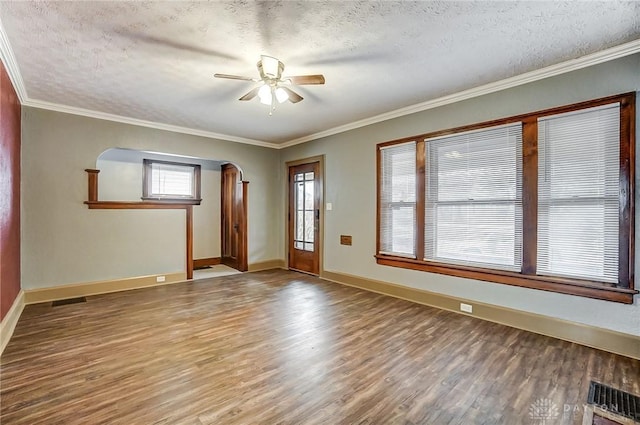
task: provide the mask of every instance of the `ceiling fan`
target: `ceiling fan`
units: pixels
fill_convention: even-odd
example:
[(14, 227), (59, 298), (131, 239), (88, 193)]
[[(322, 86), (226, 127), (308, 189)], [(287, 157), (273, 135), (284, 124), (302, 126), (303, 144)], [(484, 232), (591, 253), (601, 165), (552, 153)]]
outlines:
[(260, 78), (255, 78), (216, 73), (213, 77), (258, 82), (262, 83), (238, 99), (242, 101), (248, 101), (258, 96), (260, 102), (271, 107), (269, 115), (275, 110), (276, 103), (282, 103), (288, 100), (293, 103), (298, 103), (304, 98), (288, 87), (291, 85), (317, 85), (326, 83), (323, 75), (281, 76), (284, 69), (284, 64), (276, 58), (270, 56), (262, 55), (257, 64)]

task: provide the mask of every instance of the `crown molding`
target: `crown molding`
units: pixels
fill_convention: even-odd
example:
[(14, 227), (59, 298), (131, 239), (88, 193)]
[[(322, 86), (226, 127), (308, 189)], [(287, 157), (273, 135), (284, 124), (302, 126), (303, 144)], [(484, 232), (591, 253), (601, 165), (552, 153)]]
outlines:
[(29, 99), (21, 104), (25, 106), (49, 110), (94, 118), (145, 127), (198, 136), (226, 141), (234, 142), (270, 148), (278, 148), (277, 144), (256, 140), (202, 130), (150, 121), (133, 118), (91, 110), (43, 101)]
[(0, 19), (0, 57), (3, 62), (18, 96), (21, 105), (26, 106), (105, 120), (186, 134), (264, 147), (271, 148), (278, 148), (277, 144), (251, 139), (222, 134), (208, 131), (143, 120), (76, 107), (32, 99), (28, 97), (22, 77), (3, 25)]
[(347, 124), (295, 139), (278, 145), (278, 149), (282, 149), (318, 139), (396, 118), (454, 103), (492, 93), (548, 78), (620, 58), (640, 52), (640, 39), (638, 39), (621, 45), (557, 64), (463, 91), (405, 107)]
[(25, 86), (11, 47), (3, 25), (0, 19), (0, 57), (5, 67), (19, 99), (20, 103), (23, 104), (28, 98)]

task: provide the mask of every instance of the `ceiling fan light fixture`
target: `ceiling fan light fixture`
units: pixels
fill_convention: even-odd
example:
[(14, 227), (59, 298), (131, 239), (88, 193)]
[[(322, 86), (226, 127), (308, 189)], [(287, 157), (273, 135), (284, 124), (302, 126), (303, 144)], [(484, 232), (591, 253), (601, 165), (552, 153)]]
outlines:
[(272, 101), (272, 95), (270, 87), (266, 84), (265, 84), (260, 87), (260, 88), (258, 92), (258, 96), (260, 100), (261, 103), (267, 105), (271, 105)]
[(276, 98), (279, 103), (282, 103), (288, 100), (289, 99), (289, 95), (288, 94), (282, 87), (278, 87), (277, 89), (276, 87), (275, 94)]

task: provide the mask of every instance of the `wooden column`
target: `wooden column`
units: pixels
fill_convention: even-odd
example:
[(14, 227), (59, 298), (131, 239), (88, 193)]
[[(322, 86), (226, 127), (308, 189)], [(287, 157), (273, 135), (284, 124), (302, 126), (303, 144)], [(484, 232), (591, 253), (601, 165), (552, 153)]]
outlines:
[(186, 265), (187, 279), (193, 279), (193, 205), (187, 205), (185, 209), (186, 211)]
[(239, 240), (238, 263), (238, 271), (248, 271), (248, 195), (248, 181), (241, 181), (242, 200), (240, 224), (241, 234)]
[(101, 170), (93, 169), (84, 169), (88, 174), (88, 202), (96, 202), (98, 199), (98, 174)]

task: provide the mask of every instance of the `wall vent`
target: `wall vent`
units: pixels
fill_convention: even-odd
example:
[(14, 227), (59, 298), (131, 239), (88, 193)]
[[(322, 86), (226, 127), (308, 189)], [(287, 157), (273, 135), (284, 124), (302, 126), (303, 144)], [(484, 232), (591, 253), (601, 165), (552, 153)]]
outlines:
[(72, 298), (60, 300), (53, 301), (51, 305), (53, 307), (70, 304), (81, 303), (86, 302), (86, 297), (79, 297), (75, 298)]
[(600, 408), (607, 411), (636, 421), (640, 421), (640, 397), (593, 381), (591, 380), (588, 397), (588, 403), (595, 405)]

